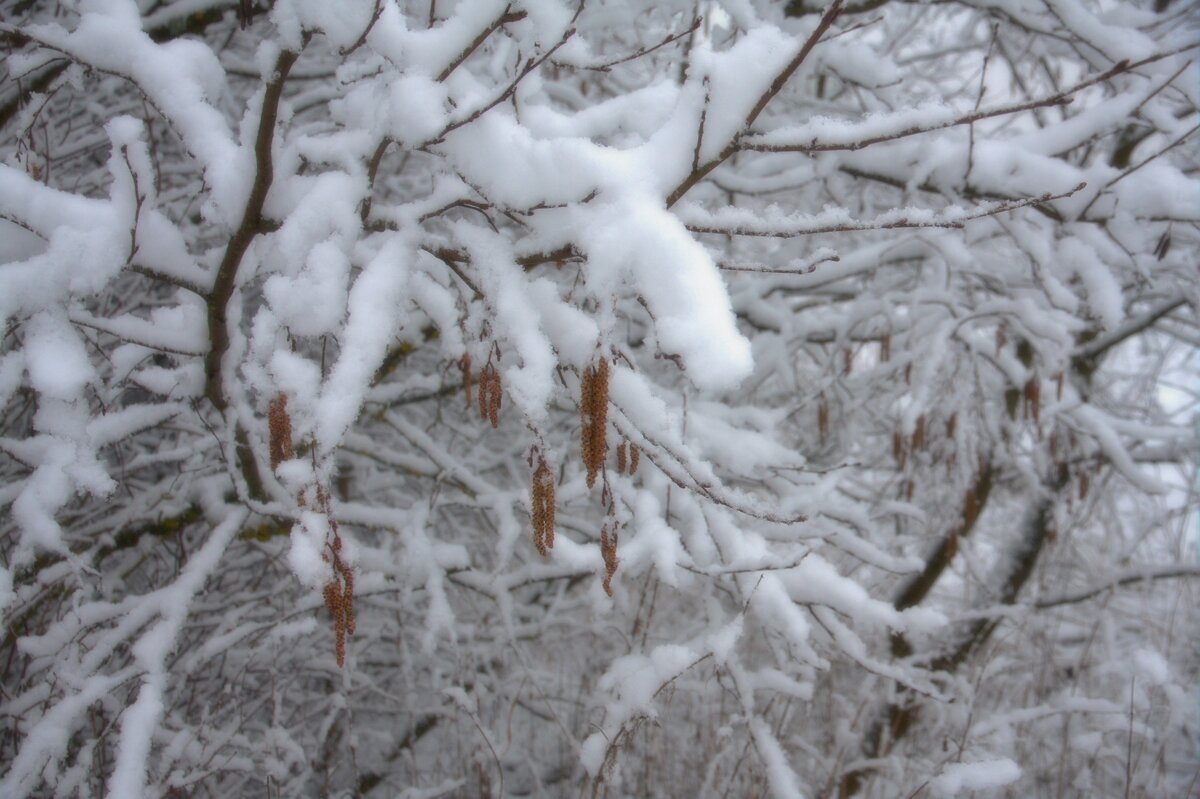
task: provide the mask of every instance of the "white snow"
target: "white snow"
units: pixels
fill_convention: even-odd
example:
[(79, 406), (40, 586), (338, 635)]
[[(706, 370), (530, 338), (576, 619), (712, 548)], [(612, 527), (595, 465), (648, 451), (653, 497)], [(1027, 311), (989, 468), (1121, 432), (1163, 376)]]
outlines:
[(950, 764), (943, 769), (940, 775), (933, 779), (930, 784), (931, 791), (937, 796), (948, 797), (957, 796), (964, 792), (985, 790), (1005, 787), (1020, 779), (1022, 772), (1018, 765), (1010, 759), (1004, 758), (997, 760)]

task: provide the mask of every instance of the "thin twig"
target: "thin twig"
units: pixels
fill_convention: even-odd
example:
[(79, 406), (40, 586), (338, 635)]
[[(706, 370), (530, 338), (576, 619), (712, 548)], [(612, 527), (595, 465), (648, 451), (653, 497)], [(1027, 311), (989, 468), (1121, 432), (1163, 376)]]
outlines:
[[(830, 7), (792, 61), (780, 72), (760, 97), (743, 122), (741, 130), (745, 131), (749, 129), (769, 103), (783, 88), (831, 26), (842, 10), (844, 0), (834, 0)], [(666, 198), (666, 205), (669, 209), (692, 188), (734, 153), (739, 147), (739, 134), (713, 159), (693, 170)]]
[(479, 33), (473, 41), (453, 60), (443, 70), (437, 77), (437, 82), (443, 82), (483, 44), (490, 36), (506, 24), (525, 19), (527, 15), (526, 11), (511, 12), (511, 6), (507, 6), (502, 14), (494, 20), (489, 26)]
[(924, 220), (905, 217), (888, 221), (875, 220), (846, 222), (814, 226), (810, 228), (776, 229), (754, 229), (746, 227), (721, 227), (714, 225), (688, 224), (687, 229), (694, 233), (782, 238), (826, 233), (915, 228), (943, 228), (956, 229), (965, 227), (965, 223), (1034, 205), (1038, 205), (1071, 196), (1086, 187), (1087, 183), (1081, 183), (1069, 191), (1057, 194), (1047, 193), (1036, 197), (998, 204), (992, 207), (985, 207), (968, 214), (947, 218)]
[(855, 140), (851, 142), (821, 142), (815, 139), (808, 142), (774, 144), (762, 140), (771, 134), (764, 134), (744, 139), (739, 144), (739, 148), (750, 151), (779, 153), (788, 152), (803, 152), (856, 151), (877, 144), (982, 121), (991, 118), (1010, 115), (1037, 109), (1070, 104), (1074, 96), (1085, 89), (1142, 66), (1159, 61), (1200, 46), (1193, 44), (1134, 62), (1122, 61), (1104, 72), (1082, 81), (1069, 88), (1048, 96), (1024, 102), (1004, 105), (980, 111), (976, 110), (947, 121), (930, 125), (917, 125), (898, 131)]
[(594, 71), (607, 72), (613, 67), (645, 56), (688, 36), (698, 30), (703, 18), (697, 17), (688, 28), (677, 33), (669, 35), (656, 44), (617, 59), (602, 63), (585, 65), (553, 62), (556, 66)]

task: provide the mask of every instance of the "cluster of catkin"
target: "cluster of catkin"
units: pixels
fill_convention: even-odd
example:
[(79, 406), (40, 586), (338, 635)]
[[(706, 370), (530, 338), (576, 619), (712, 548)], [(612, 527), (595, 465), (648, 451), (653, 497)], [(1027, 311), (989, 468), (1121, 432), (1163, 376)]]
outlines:
[[(610, 366), (609, 361), (602, 357), (582, 371), (580, 406), (582, 458), (586, 472), (586, 484), (591, 489), (603, 471), (607, 452), (607, 418)], [(531, 515), (535, 550), (547, 557), (555, 542), (556, 484), (554, 474), (538, 446), (534, 446), (528, 455), (531, 470)], [(468, 409), (477, 403), (480, 416), (496, 428), (501, 403), (502, 387), (498, 370), (493, 362), (500, 358), (499, 347), (495, 345), (486, 363), (478, 373), (477, 383), (470, 354), (464, 354), (458, 362)], [(340, 540), (336, 539), (331, 549), (334, 577), (325, 587), (326, 604), (334, 618), (339, 666), (343, 663), (345, 634), (353, 632), (353, 574), (339, 558)], [(612, 579), (618, 567), (617, 542), (619, 525), (611, 515), (610, 505), (610, 516), (603, 524), (600, 536), (600, 547), (604, 565), (603, 587), (608, 595), (612, 595)], [(640, 452), (637, 446), (623, 439), (616, 451), (618, 474), (635, 474), (639, 466)], [(478, 395), (473, 399), (472, 392), (477, 385)]]
[[(925, 414), (920, 414), (914, 422), (913, 432), (907, 438), (899, 429), (893, 433), (892, 446), (892, 454), (899, 468), (904, 469), (908, 454), (923, 451), (927, 445), (927, 419)], [(947, 439), (953, 439), (956, 426), (956, 414), (951, 414), (946, 423)]]
[[(488, 361), (480, 371), (478, 378), (478, 394), (477, 398), (479, 414), (482, 419), (489, 422), (493, 428), (498, 428), (503, 393), (500, 375), (490, 356)], [(472, 394), (473, 378), (470, 354), (464, 354), (459, 363), (463, 378), (463, 387), (468, 409), (472, 406)], [(494, 347), (494, 356), (499, 359), (499, 346)]]
[[(603, 471), (607, 452), (607, 417), (610, 365), (607, 359), (601, 358), (583, 370), (581, 377), (580, 409), (582, 458), (586, 472), (586, 484), (591, 489)], [(531, 507), (534, 546), (541, 555), (547, 556), (554, 543), (555, 493), (554, 477), (539, 448), (535, 446), (529, 455), (529, 463), (533, 470), (531, 490)], [(607, 479), (601, 501), (609, 502), (609, 512), (600, 532), (600, 547), (604, 565), (603, 588), (610, 597), (613, 593), (612, 580), (619, 564), (617, 549), (619, 524), (612, 515), (612, 508)], [(640, 450), (629, 441), (623, 439), (616, 449), (617, 473), (633, 475), (638, 470)]]
[[(323, 560), (332, 566), (332, 575), (323, 587), (323, 597), (334, 623), (336, 661), (339, 667), (344, 667), (346, 636), (355, 632), (354, 593), (354, 570), (341, 558), (342, 544), (336, 520), (332, 516), (330, 495), (320, 484), (316, 488), (316, 503), (319, 510), (329, 519), (330, 531)], [(270, 463), (273, 471), (283, 462), (294, 458), (293, 431), (285, 393), (278, 393), (268, 404), (268, 420)], [(308, 506), (307, 491), (302, 491), (297, 500), (301, 508)]]
[(581, 383), (580, 415), (581, 421), (581, 446), (583, 462), (586, 470), (586, 484), (589, 489), (594, 486), (596, 479), (602, 468), (607, 453), (606, 430), (609, 383), (609, 365), (607, 359), (601, 358), (595, 366), (589, 365), (582, 374)]
[(640, 451), (638, 447), (632, 443), (627, 441), (622, 441), (617, 448), (617, 468), (618, 474), (624, 474), (635, 475), (638, 469), (640, 458)]
[[(892, 454), (899, 469), (904, 470), (910, 454), (932, 449), (931, 462), (935, 464), (942, 462), (949, 471), (955, 467), (958, 456), (958, 447), (956, 442), (957, 412), (952, 412), (945, 420), (945, 445), (938, 446), (938, 433), (933, 421), (928, 418), (926, 414), (920, 414), (914, 422), (912, 434), (906, 435), (898, 429), (893, 433), (892, 444)], [(916, 481), (911, 475), (904, 481), (904, 494), (906, 501), (911, 501), (915, 492)]]

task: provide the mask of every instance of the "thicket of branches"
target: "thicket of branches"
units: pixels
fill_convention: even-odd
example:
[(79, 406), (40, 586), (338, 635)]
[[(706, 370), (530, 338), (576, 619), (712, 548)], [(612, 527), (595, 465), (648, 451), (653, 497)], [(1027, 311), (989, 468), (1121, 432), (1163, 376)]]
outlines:
[(1186, 796), (1197, 790), (1197, 614), (1194, 493), (1200, 175), (1196, 156), (1198, 28), (1186, 2), (1062, 0), (654, 3), (637, 0), (274, 0), (3, 0), (0, 12), (0, 318), (0, 794), (7, 796), (938, 796), (987, 789), (1013, 796)]

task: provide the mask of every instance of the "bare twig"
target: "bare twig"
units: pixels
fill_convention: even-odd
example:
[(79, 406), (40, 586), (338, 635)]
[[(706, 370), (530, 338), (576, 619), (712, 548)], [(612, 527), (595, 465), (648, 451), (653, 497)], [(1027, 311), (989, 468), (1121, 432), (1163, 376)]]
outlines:
[(908, 216), (894, 218), (892, 213), (875, 220), (841, 222), (826, 224), (814, 224), (807, 227), (797, 226), (792, 228), (764, 226), (758, 229), (748, 226), (728, 226), (689, 224), (686, 229), (694, 233), (782, 238), (828, 233), (911, 228), (962, 228), (968, 222), (1034, 205), (1038, 205), (1071, 196), (1085, 187), (1087, 183), (1081, 183), (1070, 190), (1057, 194), (1046, 193), (1037, 197), (999, 203), (991, 206), (985, 206), (969, 213), (925, 219)]
[(1128, 320), (1119, 327), (1093, 339), (1078, 349), (1072, 359), (1093, 360), (1107, 351), (1133, 336), (1138, 334), (1152, 326), (1161, 319), (1189, 302), (1188, 297), (1176, 297), (1163, 301), (1139, 316)]
[(859, 138), (852, 136), (852, 140), (822, 142), (815, 139), (805, 142), (771, 143), (770, 134), (762, 134), (742, 139), (738, 147), (744, 150), (762, 152), (805, 152), (856, 151), (880, 143), (974, 123), (991, 118), (1010, 115), (1042, 108), (1067, 105), (1073, 101), (1073, 96), (1086, 89), (1142, 66), (1168, 58), (1200, 45), (1192, 45), (1162, 53), (1134, 62), (1122, 61), (1102, 73), (1091, 77), (1052, 95), (1020, 103), (1007, 104), (987, 109), (977, 110), (934, 124), (913, 126), (897, 131)]
[(1146, 569), (1134, 570), (1111, 578), (1102, 583), (1077, 592), (1062, 595), (1033, 603), (1032, 607), (1040, 610), (1084, 602), (1106, 592), (1125, 586), (1141, 583), (1147, 583), (1167, 579), (1200, 579), (1200, 566), (1175, 565)]
[(440, 142), (450, 133), (473, 122), (495, 107), (509, 100), (523, 80), (551, 58), (561, 47), (576, 34), (575, 24), (587, 3), (580, 2), (570, 24), (559, 40), (542, 55), (528, 59), (518, 73), (502, 92), (486, 103), (463, 117), (446, 125), (440, 132), (422, 146), (427, 147)]
[(610, 71), (612, 67), (638, 59), (680, 40), (690, 35), (696, 31), (703, 21), (701, 17), (696, 17), (689, 27), (677, 33), (671, 34), (652, 46), (647, 47), (617, 59), (600, 63), (585, 65), (553, 62), (557, 65), (571, 68), (605, 72)]
[[(783, 88), (791, 77), (803, 63), (839, 15), (843, 6), (843, 0), (834, 0), (809, 37), (793, 59), (776, 77), (761, 96), (748, 114), (742, 126), (743, 131), (748, 130), (770, 102)], [(691, 189), (728, 158), (739, 148), (739, 137), (735, 136), (733, 140), (713, 159), (697, 167), (667, 196), (666, 205), (669, 209)]]
[(474, 40), (445, 67), (437, 77), (438, 82), (443, 82), (483, 44), (490, 36), (506, 24), (526, 19), (527, 12), (523, 11), (513, 12), (509, 5), (501, 15), (494, 20), (491, 24), (478, 34)]

